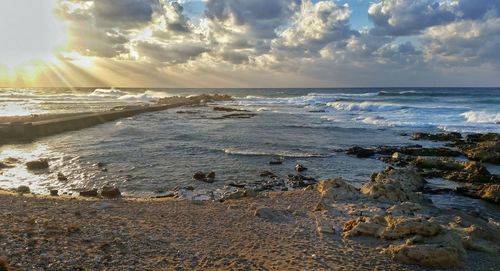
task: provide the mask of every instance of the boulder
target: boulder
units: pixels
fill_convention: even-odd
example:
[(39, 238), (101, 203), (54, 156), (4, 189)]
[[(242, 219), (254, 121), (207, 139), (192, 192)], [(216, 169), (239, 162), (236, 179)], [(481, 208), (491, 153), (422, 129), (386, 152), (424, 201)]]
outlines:
[(18, 193), (23, 194), (29, 194), (30, 192), (30, 188), (28, 186), (22, 185), (20, 186), (16, 189), (17, 194)]
[(364, 195), (360, 193), (358, 189), (357, 189), (342, 178), (336, 178), (334, 179), (326, 180), (318, 182), (315, 186), (316, 189), (319, 193), (321, 197), (321, 202), (326, 204), (330, 204), (337, 201), (349, 200), (350, 201), (356, 201), (359, 199), (364, 197)]
[(50, 196), (58, 196), (58, 190), (51, 189), (50, 192)]
[(420, 193), (416, 193), (423, 189), (425, 180), (414, 170), (406, 168), (402, 169), (395, 169), (390, 167), (382, 172), (373, 175), (370, 182), (362, 186), (361, 191), (362, 193), (374, 198), (386, 201), (397, 201), (401, 202), (410, 201), (419, 201), (422, 199)]
[(91, 189), (93, 190), (81, 191), (79, 194), (80, 196), (85, 197), (98, 197), (98, 190), (96, 189)]
[(425, 171), (423, 175), (430, 177), (441, 177), (446, 179), (460, 182), (479, 183), (491, 182), (493, 177), (483, 164), (473, 161), (459, 161), (447, 158), (421, 157), (417, 157), (413, 162), (419, 169), (432, 169), (432, 171)]
[(209, 172), (206, 177), (207, 179), (214, 180), (216, 175), (215, 176), (215, 172), (211, 171), (213, 172)]
[(121, 193), (119, 189), (120, 188), (108, 186), (104, 186), (101, 191), (101, 195), (102, 197), (111, 198), (116, 198), (121, 196)]
[(295, 166), (295, 170), (298, 172), (302, 172), (308, 170), (307, 168), (300, 164), (298, 164)]
[(26, 166), (28, 170), (41, 170), (49, 168), (49, 164), (47, 159), (39, 159), (41, 160), (30, 161), (26, 163)]
[(346, 154), (350, 155), (354, 155), (359, 158), (368, 158), (374, 155), (375, 153), (376, 152), (372, 149), (368, 149), (357, 146), (351, 148), (346, 151)]

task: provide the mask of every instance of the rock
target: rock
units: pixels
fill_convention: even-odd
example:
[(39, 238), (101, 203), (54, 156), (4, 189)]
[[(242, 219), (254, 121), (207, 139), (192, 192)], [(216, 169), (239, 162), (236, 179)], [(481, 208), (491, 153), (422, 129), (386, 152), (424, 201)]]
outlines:
[(57, 176), (58, 181), (64, 182), (68, 181), (68, 179), (63, 173), (59, 172)]
[(278, 177), (277, 175), (272, 172), (268, 171), (263, 171), (260, 173), (260, 177), (266, 177), (273, 178)]
[(257, 194), (257, 192), (251, 189), (239, 189), (233, 192), (227, 193), (222, 196), (219, 201), (223, 202), (227, 200), (231, 200), (240, 199), (246, 197), (255, 197)]
[(417, 235), (425, 237), (436, 236), (441, 230), (441, 226), (437, 223), (431, 220), (426, 219), (421, 217), (393, 217), (387, 216), (385, 220), (387, 224), (385, 228), (376, 233), (378, 238), (391, 240), (400, 239), (413, 235)]
[(356, 155), (356, 157), (361, 158), (368, 158), (374, 155), (375, 153), (376, 152), (372, 149), (368, 149), (357, 146), (351, 148), (346, 151), (346, 154), (351, 155)]
[(103, 168), (107, 165), (103, 162), (99, 162), (95, 165), (99, 168)]
[(220, 116), (222, 117), (215, 117), (210, 119), (212, 119), (216, 120), (225, 119), (242, 119), (251, 118), (257, 116), (257, 114), (253, 113), (233, 113), (235, 114), (231, 114)]
[(285, 182), (289, 187), (294, 188), (303, 188), (314, 184), (317, 183), (317, 180), (311, 177), (308, 177), (300, 175), (289, 175), (285, 178)]
[(394, 205), (388, 209), (387, 209), (386, 213), (389, 215), (396, 216), (414, 216), (416, 212), (421, 211), (423, 208), (420, 204), (412, 202), (405, 202), (398, 204)]
[(28, 170), (41, 170), (49, 168), (49, 164), (47, 159), (41, 159), (39, 160), (31, 161), (26, 163), (26, 166)]
[(58, 190), (50, 190), (50, 196), (58, 196)]
[(357, 189), (342, 178), (337, 178), (318, 182), (315, 186), (316, 190), (320, 193), (321, 199), (321, 203), (324, 204), (329, 205), (334, 202), (339, 201), (356, 201), (359, 199), (364, 197), (364, 195), (360, 193), (358, 189)]
[(421, 200), (421, 193), (416, 193), (423, 189), (425, 180), (413, 169), (395, 169), (390, 167), (379, 174), (374, 174), (370, 182), (362, 186), (361, 192), (374, 198), (387, 201), (400, 201), (398, 202), (412, 201), (412, 202)]
[(479, 192), (479, 194), (480, 198), (496, 203), (500, 203), (500, 184), (485, 184)]
[(277, 210), (270, 208), (266, 207), (262, 207), (255, 210), (254, 215), (265, 220), (272, 222), (278, 223), (282, 223), (287, 222), (291, 220), (289, 212), (285, 211)]
[(223, 107), (214, 107), (213, 109), (214, 111), (227, 112), (249, 112), (251, 111), (238, 109)]
[(485, 134), (471, 134), (466, 136), (465, 138), (465, 142), (470, 143), (475, 143), (487, 141), (500, 141), (500, 134), (496, 133), (487, 133)]
[(121, 196), (121, 192), (120, 192), (119, 188), (116, 187), (104, 186), (101, 191), (101, 195), (102, 197), (111, 198), (116, 198)]
[(415, 133), (412, 135), (412, 139), (415, 140), (420, 140), (441, 141), (457, 141), (462, 139), (462, 135), (459, 133), (451, 132), (453, 133), (439, 133), (435, 134), (425, 133)]
[(30, 192), (30, 188), (27, 186), (22, 185), (20, 186), (16, 189), (17, 194), (18, 193), (23, 194), (29, 194)]
[(216, 175), (215, 176), (215, 172), (211, 171), (213, 172), (208, 173), (206, 177), (208, 178), (206, 179), (209, 179), (214, 180)]
[(308, 170), (307, 168), (300, 164), (298, 164), (295, 166), (295, 170), (298, 172), (302, 172)]
[(80, 196), (85, 197), (98, 197), (98, 191), (97, 189), (93, 189), (91, 190), (83, 191), (79, 193)]
[(484, 165), (478, 162), (470, 161), (459, 161), (447, 158), (417, 157), (413, 162), (418, 168), (425, 169), (436, 169), (433, 171), (428, 171), (424, 174), (429, 177), (441, 177), (446, 179), (460, 182), (479, 183), (491, 182), (493, 177), (489, 172)]
[(269, 164), (272, 165), (280, 165), (284, 162), (280, 160), (272, 160), (274, 161), (270, 161)]
[(194, 179), (196, 180), (203, 181), (207, 178), (206, 174), (200, 171), (201, 172), (196, 172), (193, 176)]
[(5, 162), (0, 162), (0, 170), (3, 169), (7, 168), (11, 168), (14, 166), (4, 163)]
[(495, 164), (500, 165), (500, 140), (496, 141), (488, 141), (480, 142), (475, 145), (462, 148), (466, 156), (471, 160), (491, 163)]

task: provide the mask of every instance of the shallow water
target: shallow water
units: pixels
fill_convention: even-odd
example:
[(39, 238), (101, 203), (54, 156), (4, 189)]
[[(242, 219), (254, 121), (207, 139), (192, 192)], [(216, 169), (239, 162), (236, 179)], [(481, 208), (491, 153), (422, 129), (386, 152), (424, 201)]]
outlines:
[[(0, 187), (10, 188), (28, 184), (35, 192), (47, 193), (50, 187), (69, 192), (116, 183), (126, 194), (147, 195), (181, 186), (193, 186), (200, 190), (220, 187), (231, 181), (260, 181), (259, 171), (270, 170), (279, 175), (294, 174), (294, 165), (299, 162), (309, 168), (306, 174), (320, 179), (338, 176), (344, 177), (357, 186), (368, 180), (371, 174), (384, 168), (385, 164), (375, 159), (357, 159), (335, 151), (355, 145), (366, 146), (416, 144), (407, 137), (399, 134), (419, 131), (500, 132), (500, 89), (315, 89), (267, 90), (263, 89), (233, 90), (204, 89), (200, 90), (102, 90), (82, 89), (78, 91), (62, 90), (19, 90), (5, 89), (0, 92), (0, 115), (30, 114), (100, 110), (120, 105), (141, 103), (172, 95), (190, 95), (200, 93), (226, 93), (236, 96), (236, 101), (214, 104), (208, 107), (189, 107), (144, 114), (82, 130), (44, 138), (32, 144), (0, 146), (0, 161), (10, 156), (25, 161), (41, 158), (50, 158), (51, 170), (35, 173), (26, 171), (22, 163), (16, 167), (0, 171)], [(247, 119), (220, 119), (225, 113), (211, 110), (216, 105), (248, 110), (258, 115)], [(478, 205), (474, 201), (458, 199), (450, 194), (432, 198), (438, 204), (450, 204), (456, 206)], [(206, 184), (191, 180), (195, 171), (216, 171), (218, 181), (214, 184)], [(283, 166), (269, 166), (269, 160), (284, 159)], [(60, 171), (70, 179), (66, 182), (56, 181)], [(99, 161), (106, 164), (107, 172), (103, 172), (96, 165)], [(440, 144), (429, 142), (417, 143), (431, 146)]]

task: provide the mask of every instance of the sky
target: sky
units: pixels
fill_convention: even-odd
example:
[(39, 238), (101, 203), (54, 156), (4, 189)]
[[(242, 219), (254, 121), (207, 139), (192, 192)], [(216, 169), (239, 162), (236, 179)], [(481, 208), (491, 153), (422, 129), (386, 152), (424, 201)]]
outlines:
[(448, 86), (500, 86), (500, 0), (241, 0), (0, 0), (0, 87), (90, 87), (94, 86), (179, 88), (184, 87), (256, 87), (400, 87), (423, 86), (435, 87)]

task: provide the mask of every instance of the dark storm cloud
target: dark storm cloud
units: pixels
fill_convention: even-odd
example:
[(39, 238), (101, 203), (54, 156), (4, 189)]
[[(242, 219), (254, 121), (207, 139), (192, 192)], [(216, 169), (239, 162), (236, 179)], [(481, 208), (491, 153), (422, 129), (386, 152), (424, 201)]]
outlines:
[(130, 29), (146, 25), (151, 21), (155, 9), (159, 9), (158, 0), (98, 0), (94, 2), (93, 14), (94, 14), (97, 26), (103, 28), (113, 28)]

